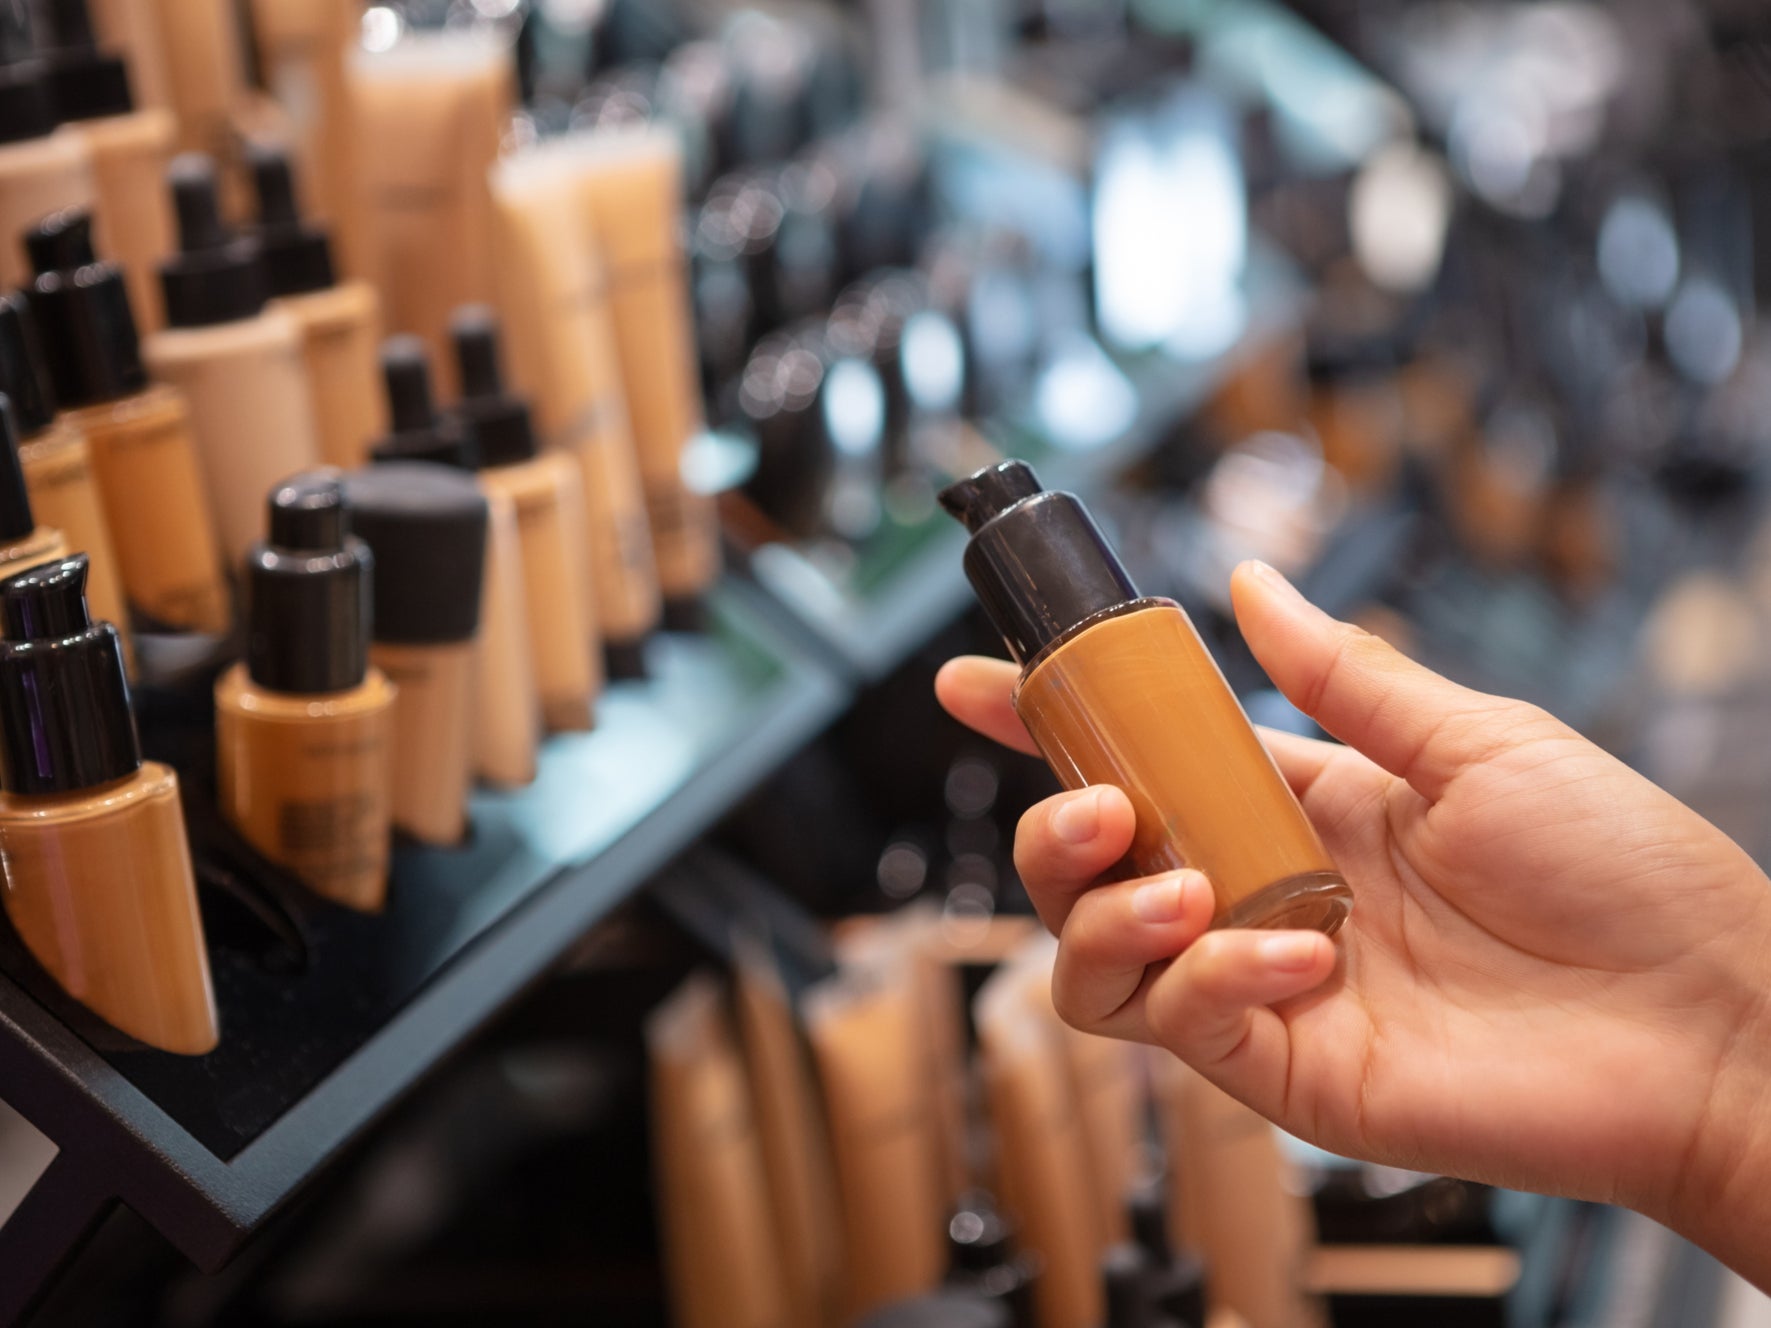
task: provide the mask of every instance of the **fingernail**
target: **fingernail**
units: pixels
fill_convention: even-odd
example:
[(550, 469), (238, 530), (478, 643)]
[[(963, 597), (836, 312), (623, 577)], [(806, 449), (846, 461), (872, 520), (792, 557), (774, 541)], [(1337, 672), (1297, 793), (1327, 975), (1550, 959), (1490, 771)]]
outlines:
[(1071, 797), (1053, 815), (1053, 830), (1062, 841), (1071, 845), (1080, 845), (1088, 842), (1098, 835), (1100, 816), (1099, 807), (1100, 795), (1098, 791), (1088, 790)]
[(1263, 561), (1252, 560), (1252, 570), (1255, 575), (1275, 591), (1301, 603), (1307, 603), (1300, 591), (1279, 571)]
[(1259, 945), (1259, 956), (1269, 967), (1285, 971), (1301, 971), (1310, 968), (1316, 961), (1320, 938), (1313, 933), (1284, 933), (1261, 939)]
[(1173, 923), (1182, 916), (1184, 904), (1184, 882), (1181, 877), (1172, 876), (1152, 881), (1139, 887), (1132, 896), (1132, 911), (1139, 921), (1153, 925)]

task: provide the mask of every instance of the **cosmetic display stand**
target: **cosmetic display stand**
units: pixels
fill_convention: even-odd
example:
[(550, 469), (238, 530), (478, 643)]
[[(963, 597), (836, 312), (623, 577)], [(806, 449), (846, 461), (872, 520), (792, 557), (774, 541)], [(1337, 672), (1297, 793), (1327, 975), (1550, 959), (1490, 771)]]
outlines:
[(803, 647), (758, 615), (742, 591), (726, 584), (711, 597), (705, 636), (661, 638), (652, 649), (650, 681), (612, 686), (601, 702), (596, 733), (557, 737), (544, 746), (538, 781), (520, 792), (475, 794), (470, 842), (457, 850), (397, 848), (388, 911), (374, 918), (304, 899), (291, 906), (296, 953), (287, 947), (211, 946), (223, 1043), (209, 1056), (185, 1059), (123, 1044), (41, 979), (8, 932), (0, 977), (0, 1079), (6, 1101), (57, 1146), (57, 1156), (0, 1233), (0, 1324), (17, 1319), (68, 1254), (114, 1203), (127, 1204), (203, 1270), (217, 1269), (310, 1177), (602, 918), (840, 712), (847, 689)]

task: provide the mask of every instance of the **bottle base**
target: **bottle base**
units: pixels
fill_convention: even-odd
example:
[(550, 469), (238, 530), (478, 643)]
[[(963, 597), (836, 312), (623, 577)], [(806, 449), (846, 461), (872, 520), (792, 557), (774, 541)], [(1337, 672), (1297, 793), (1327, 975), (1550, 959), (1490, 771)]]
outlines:
[(1320, 871), (1300, 874), (1280, 880), (1238, 903), (1213, 922), (1213, 929), (1240, 928), (1282, 930), (1317, 930), (1331, 936), (1338, 931), (1351, 912), (1354, 895), (1338, 872)]

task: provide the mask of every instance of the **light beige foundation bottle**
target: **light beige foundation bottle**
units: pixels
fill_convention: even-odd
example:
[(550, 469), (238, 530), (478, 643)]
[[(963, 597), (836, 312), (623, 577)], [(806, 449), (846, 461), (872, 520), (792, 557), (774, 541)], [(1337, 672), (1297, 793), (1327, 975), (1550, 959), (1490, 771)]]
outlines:
[(176, 148), (177, 126), (171, 111), (156, 107), (138, 108), (129, 68), (120, 54), (99, 47), (86, 0), (43, 0), (39, 39), (47, 70), (46, 84), (58, 119), (89, 148), (103, 245), (126, 272), (132, 302), (142, 327), (150, 331), (162, 324), (161, 299), (156, 276), (158, 263), (171, 253), (176, 239), (174, 219), (164, 188), (164, 174)]
[(85, 435), (54, 410), (54, 391), (31, 308), (22, 294), (0, 294), (0, 388), (12, 398), (19, 435), (18, 452), (34, 511), (42, 522), (61, 531), (71, 551), (88, 553), (91, 565), (85, 581), (85, 595), (94, 613), (104, 615), (101, 620), (123, 625), (127, 619), (115, 555), (90, 462), (90, 449)]
[(1072, 495), (1044, 490), (1026, 463), (1007, 460), (943, 490), (941, 501), (973, 534), (965, 555), (967, 576), (1023, 672), (1014, 692), (1014, 706), (1061, 783), (1070, 788), (1111, 783), (1126, 791), (1138, 821), (1122, 874), (1138, 877), (1191, 866), (1207, 874), (1217, 896), (1214, 926), (1337, 930), (1352, 908), (1351, 892), (1182, 608), (1171, 600), (1139, 597), (1124, 568), (1082, 505)]
[(118, 265), (95, 259), (87, 213), (74, 210), (54, 214), (30, 233), (26, 242), (37, 274), (28, 296), (44, 341), (45, 355), (66, 422), (87, 440), (91, 466), (126, 600), (143, 627), (225, 633), (231, 624), (230, 600), (183, 396), (173, 388), (148, 382), (141, 358), (129, 291)]
[(585, 233), (570, 154), (551, 144), (502, 160), (491, 178), (498, 219), (500, 296), (511, 353), (512, 381), (533, 398), (538, 427), (548, 447), (574, 454), (580, 466), (589, 531), (590, 582), (612, 674), (626, 677), (640, 664), (642, 643), (660, 625), (662, 606), (642, 478), (626, 411), (605, 275), (594, 241)]
[(130, 0), (152, 13), (165, 69), (167, 101), (177, 120), (179, 151), (206, 153), (218, 162), (224, 175), (221, 186), (228, 217), (242, 217), (246, 193), (240, 155), (244, 131), (251, 127), (257, 101), (247, 79), (246, 49), (240, 9), (234, 0)]
[(525, 411), (510, 412), (499, 369), (495, 325), (485, 309), (471, 307), (459, 314), (452, 330), (462, 379), (474, 389), (460, 407), (477, 441), (482, 488), (510, 502), (517, 524), (529, 617), (531, 655), (545, 726), (557, 732), (592, 728), (595, 701), (603, 682), (597, 625), (591, 614), (581, 477), (576, 458), (568, 452), (539, 452)]
[(258, 204), (256, 232), (273, 307), (289, 313), (301, 327), (309, 383), (322, 460), (347, 469), (365, 464), (369, 447), (386, 431), (387, 421), (377, 357), (381, 336), (380, 301), (373, 287), (363, 280), (337, 281), (328, 232), (302, 219), (289, 157), (282, 148), (263, 147), (249, 153)]
[(517, 101), (510, 41), (477, 31), (409, 31), (387, 51), (353, 51), (346, 68), (376, 270), (389, 329), (421, 336), (441, 363), (447, 348), (447, 321), (458, 306), (494, 298), (494, 227), (488, 178)]
[(0, 287), (13, 288), (28, 282), (29, 273), (18, 237), (41, 217), (65, 207), (92, 207), (97, 199), (90, 148), (80, 134), (57, 130), (53, 102), (48, 92), (46, 67), (30, 48), (29, 35), (16, 14), (0, 15)]
[[(498, 788), (516, 788), (534, 781), (543, 723), (533, 654), (527, 584), (515, 505), (507, 493), (487, 487), (482, 480), (479, 486), (488, 506), (480, 632), (475, 647), (476, 674), (471, 741), (473, 769), (480, 779)], [(395, 337), (383, 359), (393, 429), (371, 452), (376, 462), (424, 461), (471, 471), (477, 468), (482, 435), (496, 451), (505, 432), (528, 436), (528, 411), (520, 401), (508, 400), (504, 411), (440, 417), (433, 400), (423, 342)]]
[(471, 783), (475, 658), (480, 619), (488, 505), (469, 473), (432, 463), (391, 461), (348, 476), (346, 490), (351, 529), (372, 551), (375, 613), (370, 662), (399, 689), (394, 711), (393, 818), (395, 827), (421, 842), (446, 846), (460, 843), (467, 829), (467, 799)]
[(349, 534), (343, 487), (335, 472), (318, 472), (288, 480), (270, 495), (269, 538), (255, 549), (249, 561), (247, 658), (224, 674), (216, 686), (218, 796), (224, 814), (257, 850), (302, 878), (316, 894), (362, 912), (379, 912), (385, 901), (390, 848), (392, 750), (396, 688), (369, 661), (372, 556), (364, 543)]
[(579, 149), (581, 199), (604, 256), (628, 413), (643, 478), (660, 582), (667, 605), (683, 611), (678, 619), (693, 619), (693, 607), (720, 572), (718, 521), (712, 499), (690, 488), (683, 463), (690, 441), (703, 427), (679, 217), (685, 201), (680, 143), (672, 133), (657, 127), (633, 127), (584, 136)]
[(175, 772), (141, 757), (118, 635), (110, 624), (92, 622), (82, 593), (86, 560), (77, 554), (0, 581), (0, 783), (0, 856), (6, 911), (28, 949), (64, 990), (120, 1031), (163, 1051), (198, 1056), (218, 1043), (218, 1022)]
[(187, 402), (214, 523), (227, 567), (240, 567), (264, 530), (264, 498), (284, 477), (317, 466), (319, 455), (300, 326), (285, 312), (267, 307), (268, 291), (256, 243), (228, 232), (219, 219), (214, 163), (199, 154), (176, 158), (169, 175), (180, 228), (180, 251), (160, 267), (168, 326), (143, 340), (143, 354), (151, 376), (180, 390)]

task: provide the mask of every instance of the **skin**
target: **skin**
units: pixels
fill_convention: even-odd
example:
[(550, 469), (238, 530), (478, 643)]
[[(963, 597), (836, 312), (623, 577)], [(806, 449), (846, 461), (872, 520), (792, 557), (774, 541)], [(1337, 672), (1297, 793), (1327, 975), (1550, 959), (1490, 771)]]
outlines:
[[(1016, 863), (1043, 921), (1060, 937), (1053, 1000), (1076, 1028), (1161, 1045), (1290, 1133), (1344, 1155), (1519, 1188), (1632, 1206), (1684, 1233), (1766, 1291), (1771, 1284), (1771, 883), (1740, 848), (1697, 814), (1538, 708), (1460, 687), (1308, 604), (1275, 570), (1249, 563), (1231, 584), (1237, 617), (1249, 645), (1279, 690), (1345, 746), (1266, 732), (1265, 741), (1355, 893), (1355, 911), (1335, 940), (1310, 932), (1208, 931), (1212, 891), (1196, 871), (1104, 885), (1099, 880), (1130, 845), (1135, 814), (1123, 793), (1106, 785), (1057, 796), (1027, 811), (1016, 834)], [(1022, 752), (1035, 750), (1009, 699), (1019, 670), (1001, 660), (952, 660), (936, 679), (941, 704), (970, 727)]]

